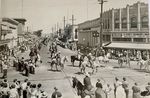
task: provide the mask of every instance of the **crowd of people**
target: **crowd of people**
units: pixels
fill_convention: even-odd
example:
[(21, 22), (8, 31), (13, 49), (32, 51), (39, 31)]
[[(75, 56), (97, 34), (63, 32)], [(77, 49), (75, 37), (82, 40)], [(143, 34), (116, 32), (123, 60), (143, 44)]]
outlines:
[[(48, 94), (42, 89), (42, 85), (41, 83), (37, 84), (31, 82), (27, 79), (26, 79), (22, 82), (16, 79), (14, 79), (12, 83), (8, 82), (7, 78), (6, 80), (5, 78), (4, 80), (0, 82), (0, 98), (48, 98)], [(62, 96), (61, 92), (59, 92), (57, 87), (54, 87), (54, 90), (56, 90), (52, 93), (51, 98), (58, 98), (62, 97)]]
[[(17, 56), (17, 52), (16, 54), (13, 50), (11, 55), (5, 54), (8, 52), (4, 53), (0, 53), (0, 72), (3, 73), (2, 79), (3, 78), (7, 78), (7, 72), (9, 67), (15, 67), (13, 68), (17, 70), (15, 71), (18, 71), (22, 73), (24, 74), (22, 75), (29, 76), (30, 72), (31, 74), (35, 74), (35, 68), (37, 65), (38, 60), (41, 64), (43, 62), (40, 59), (39, 51), (41, 48), (42, 47), (40, 41), (34, 43), (31, 43), (34, 45), (31, 47), (30, 48), (31, 53), (30, 51), (29, 56), (31, 58), (27, 59), (22, 56), (23, 57)], [(28, 47), (30, 46), (25, 46)]]
[[(150, 98), (150, 82), (148, 82), (146, 86), (144, 91), (142, 91), (142, 90), (139, 86), (137, 82), (133, 83), (135, 84), (131, 86), (127, 80), (127, 78), (123, 77), (122, 80), (119, 80), (116, 76), (115, 80), (114, 85), (106, 84), (102, 83), (101, 79), (98, 79), (94, 87), (92, 84), (91, 79), (89, 74), (87, 73), (86, 72), (85, 77), (83, 80), (84, 90), (83, 88), (83, 93), (78, 94), (80, 95), (84, 98), (84, 97), (89, 98)], [(76, 88), (79, 89), (80, 89), (81, 85), (80, 86)], [(93, 88), (96, 87), (96, 90)], [(77, 85), (79, 85), (78, 83)], [(87, 97), (88, 96), (90, 97)]]

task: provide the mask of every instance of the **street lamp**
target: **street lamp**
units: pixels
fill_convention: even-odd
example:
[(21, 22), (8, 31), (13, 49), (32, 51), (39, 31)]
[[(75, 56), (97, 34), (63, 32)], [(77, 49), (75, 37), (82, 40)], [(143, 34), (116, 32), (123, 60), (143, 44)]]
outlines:
[(103, 4), (108, 1), (104, 0), (98, 0), (98, 1), (101, 6), (100, 21), (100, 32), (99, 37), (100, 41), (99, 39), (100, 47), (102, 47), (103, 39), (103, 16), (102, 18), (103, 14)]

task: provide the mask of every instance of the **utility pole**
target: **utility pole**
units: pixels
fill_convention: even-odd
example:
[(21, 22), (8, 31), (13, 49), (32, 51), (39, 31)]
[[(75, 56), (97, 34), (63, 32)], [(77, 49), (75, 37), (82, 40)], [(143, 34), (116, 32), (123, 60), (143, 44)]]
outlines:
[(64, 29), (65, 31), (66, 22), (65, 15), (63, 20), (64, 24)]
[(76, 19), (75, 20), (74, 15), (72, 15), (72, 20), (71, 18), (72, 24), (72, 41), (73, 39), (73, 34), (74, 26), (74, 22)]
[(101, 6), (100, 20), (100, 31), (99, 38), (100, 40), (99, 41), (101, 49), (103, 45), (102, 46), (103, 42), (103, 4), (106, 2), (108, 2), (103, 0), (98, 0), (98, 1)]

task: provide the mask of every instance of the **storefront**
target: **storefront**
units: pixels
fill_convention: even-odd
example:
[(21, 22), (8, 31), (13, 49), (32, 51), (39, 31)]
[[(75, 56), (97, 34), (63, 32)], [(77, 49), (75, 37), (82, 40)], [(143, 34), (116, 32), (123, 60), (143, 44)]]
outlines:
[(130, 58), (134, 59), (133, 60), (137, 58), (140, 58), (139, 55), (144, 59), (149, 59), (150, 57), (150, 44), (144, 44), (130, 43), (112, 43), (107, 46), (105, 46), (105, 49), (108, 51), (112, 51), (110, 52), (116, 56), (120, 53), (126, 53), (126, 51), (128, 55), (129, 53)]

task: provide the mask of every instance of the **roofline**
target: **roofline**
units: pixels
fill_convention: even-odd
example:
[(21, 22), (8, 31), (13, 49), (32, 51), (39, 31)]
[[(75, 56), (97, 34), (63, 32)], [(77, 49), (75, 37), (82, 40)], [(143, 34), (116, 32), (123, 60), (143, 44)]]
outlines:
[(5, 17), (3, 17), (2, 20), (2, 22), (8, 22), (12, 24), (17, 25), (19, 24), (19, 22), (13, 19)]

